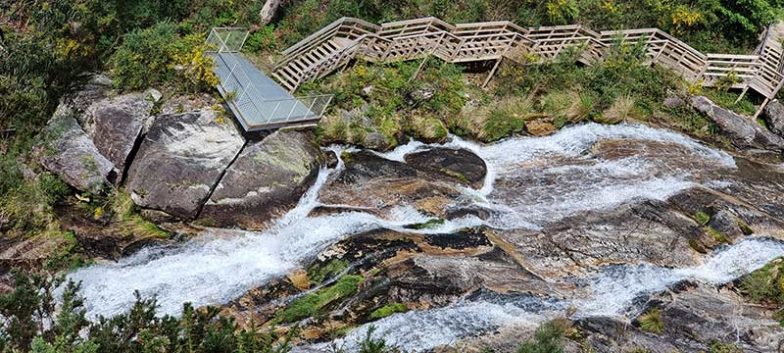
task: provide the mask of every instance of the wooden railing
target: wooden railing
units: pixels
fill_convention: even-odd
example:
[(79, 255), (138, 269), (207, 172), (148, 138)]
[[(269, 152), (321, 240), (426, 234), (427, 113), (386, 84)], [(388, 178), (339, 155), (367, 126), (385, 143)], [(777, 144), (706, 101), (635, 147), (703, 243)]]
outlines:
[[(578, 25), (523, 28), (509, 21), (468, 23), (453, 25), (436, 18), (430, 17), (375, 25), (355, 18), (341, 18), (283, 52), (283, 58), (276, 67), (276, 71), (286, 71), (288, 76), (295, 76), (296, 83), (290, 85), (293, 91), (301, 82), (325, 76), (355, 58), (376, 62), (389, 62), (410, 60), (433, 56), (448, 62), (462, 62), (509, 59), (529, 64), (551, 61), (570, 48), (581, 49), (579, 61), (588, 65), (604, 59), (609, 48), (619, 43), (640, 43), (644, 45), (649, 62), (669, 68), (682, 75), (686, 80), (706, 86), (726, 85), (746, 90), (753, 89), (769, 99), (773, 98), (784, 83), (784, 51), (777, 31), (767, 30), (754, 54), (745, 55), (702, 53), (676, 38), (656, 28), (596, 32)], [(298, 58), (318, 48), (334, 38), (343, 38), (346, 44), (343, 49), (332, 53), (303, 69), (301, 62), (296, 69), (289, 67)]]

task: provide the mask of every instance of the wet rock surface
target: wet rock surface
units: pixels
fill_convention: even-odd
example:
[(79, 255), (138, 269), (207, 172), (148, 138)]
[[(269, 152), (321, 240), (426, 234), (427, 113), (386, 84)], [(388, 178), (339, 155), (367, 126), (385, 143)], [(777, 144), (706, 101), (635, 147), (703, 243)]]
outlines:
[(691, 98), (691, 105), (700, 112), (706, 115), (714, 121), (730, 138), (735, 146), (742, 149), (760, 149), (774, 151), (780, 153), (784, 150), (784, 138), (781, 137), (765, 129), (751, 119), (740, 115), (720, 107), (705, 97), (699, 96)]
[(282, 214), (295, 205), (315, 179), (323, 159), (321, 152), (313, 143), (313, 137), (308, 133), (296, 131), (280, 130), (258, 142), (247, 145), (225, 173), (202, 210), (199, 221), (213, 226), (230, 227), (237, 226), (248, 229), (259, 229), (271, 219)]
[(243, 147), (244, 141), (233, 124), (228, 121), (219, 121), (210, 109), (197, 112), (159, 116), (144, 139), (128, 172), (127, 186), (135, 202), (142, 207), (163, 211), (183, 219), (194, 219), (223, 173)]
[(765, 107), (764, 112), (764, 117), (768, 127), (771, 131), (784, 138), (784, 104), (777, 100), (771, 102)]
[(108, 183), (114, 183), (117, 179), (117, 174), (114, 164), (102, 155), (91, 139), (82, 129), (74, 118), (69, 115), (61, 115), (58, 112), (46, 128), (47, 142), (45, 142), (39, 154), (40, 161), (43, 166), (59, 176), (67, 183), (79, 191), (98, 192)]
[[(784, 171), (780, 167), (730, 155), (668, 132), (637, 126), (581, 126), (545, 137), (512, 139), (488, 146), (471, 146), (471, 150), (431, 145), (383, 153), (332, 148), (325, 159), (303, 132), (278, 132), (242, 148), (236, 146), (234, 135), (191, 114), (158, 117), (139, 150), (128, 180), (137, 201), (146, 207), (186, 218), (194, 214), (210, 192), (192, 192), (217, 185), (199, 218), (207, 224), (260, 228), (292, 207), (315, 178), (321, 164), (332, 168), (314, 199), (262, 232), (242, 232), (242, 236), (211, 231), (206, 253), (194, 245), (168, 257), (163, 251), (152, 260), (163, 274), (141, 284), (149, 289), (172, 285), (180, 297), (199, 293), (208, 275), (226, 286), (207, 297), (231, 296), (223, 311), (248, 325), (276, 326), (281, 333), (299, 326), (302, 333), (297, 350), (321, 352), (324, 346), (314, 345), (347, 335), (347, 341), (361, 336), (361, 330), (372, 324), (407, 348), (431, 350), (457, 343), (471, 352), (487, 347), (514, 352), (521, 341), (532, 336), (538, 323), (567, 315), (578, 335), (567, 337), (565, 352), (580, 352), (588, 346), (597, 352), (619, 352), (641, 347), (652, 352), (705, 352), (713, 341), (732, 341), (733, 332), (740, 334), (740, 345), (753, 351), (768, 351), (783, 338), (768, 308), (747, 309), (723, 277), (715, 283), (700, 277), (712, 258), (761, 234), (783, 240)], [(665, 325), (660, 334), (643, 330), (640, 315), (657, 308)], [(225, 140), (207, 156), (182, 148), (172, 153), (171, 145), (193, 145)], [(187, 269), (191, 257), (208, 264), (221, 278)], [(174, 269), (188, 287), (180, 291), (163, 272)], [(494, 178), (490, 193), (480, 190), (489, 171)], [(746, 251), (732, 258), (741, 263), (759, 254)], [(140, 266), (130, 265), (110, 271), (147, 271)], [(176, 124), (177, 119), (195, 119), (187, 127)], [(231, 284), (257, 275), (264, 280)], [(157, 181), (163, 185), (146, 184), (144, 177)], [(683, 284), (682, 278), (694, 278), (694, 284)], [(265, 266), (285, 269), (283, 273), (268, 270)], [(144, 187), (161, 188), (145, 194)], [(206, 131), (188, 132), (196, 126)]]
[(462, 149), (435, 148), (426, 151), (407, 154), (405, 157), (406, 164), (418, 169), (432, 173), (441, 175), (446, 179), (453, 179), (457, 182), (470, 185), (476, 188), (481, 187), (487, 172), (487, 168), (484, 161), (479, 157), (469, 151)]

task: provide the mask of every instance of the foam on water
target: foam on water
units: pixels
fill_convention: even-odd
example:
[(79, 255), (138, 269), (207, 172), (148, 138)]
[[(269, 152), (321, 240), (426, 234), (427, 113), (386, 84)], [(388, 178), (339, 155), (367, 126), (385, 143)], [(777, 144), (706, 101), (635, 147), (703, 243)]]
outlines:
[(422, 311), (412, 311), (391, 316), (360, 327), (350, 332), (343, 338), (333, 342), (295, 348), (294, 352), (320, 352), (329, 351), (329, 347), (340, 347), (352, 352), (357, 350), (358, 343), (365, 338), (370, 327), (374, 327), (373, 338), (383, 337), (387, 343), (397, 346), (406, 352), (418, 352), (456, 343), (460, 339), (473, 335), (477, 335), (503, 326), (514, 325), (526, 325), (535, 326), (547, 317), (530, 312), (511, 304), (498, 304), (486, 302), (467, 302), (453, 305), (448, 307)]
[[(408, 225), (427, 222), (429, 218), (403, 204), (384, 218), (358, 211), (320, 216), (307, 216), (319, 205), (318, 192), (335, 171), (321, 170), (314, 184), (301, 199), (298, 205), (264, 232), (221, 232), (222, 237), (209, 232), (175, 249), (150, 248), (115, 263), (100, 264), (78, 270), (70, 275), (70, 279), (82, 281), (89, 317), (115, 314), (128, 309), (134, 300), (133, 293), (137, 289), (145, 296), (156, 295), (163, 313), (178, 314), (184, 301), (197, 305), (226, 303), (250, 289), (291, 271), (332, 244), (355, 234), (383, 228), (411, 232), (448, 234), (464, 228), (486, 224), (501, 228), (535, 228), (548, 221), (586, 210), (605, 208), (637, 198), (663, 199), (696, 183), (688, 171), (675, 168), (656, 169), (663, 161), (631, 157), (608, 161), (588, 156), (591, 146), (601, 139), (651, 140), (673, 143), (685, 147), (698, 158), (707, 159), (729, 168), (734, 167), (732, 157), (706, 147), (682, 135), (643, 126), (629, 125), (605, 126), (593, 123), (564, 129), (554, 135), (539, 138), (523, 137), (510, 139), (491, 145), (480, 145), (453, 137), (444, 147), (469, 149), (487, 161), (488, 173), (481, 190), (466, 190), (466, 196), (474, 205), (492, 210), (496, 215), (484, 221), (472, 216), (446, 221), (435, 228), (416, 230), (404, 229)], [(403, 162), (405, 154), (436, 146), (413, 141), (380, 156)], [(330, 147), (338, 156), (337, 172), (345, 166), (340, 158), (345, 147)], [(561, 164), (549, 162), (562, 157), (573, 158)], [(529, 167), (523, 164), (538, 161), (547, 162)]]
[(371, 325), (375, 328), (374, 337), (382, 337), (389, 343), (394, 344), (410, 352), (428, 351), (441, 346), (453, 344), (464, 338), (481, 335), (496, 330), (500, 327), (522, 325), (535, 326), (546, 320), (561, 315), (566, 307), (577, 308), (577, 316), (589, 316), (593, 315), (612, 316), (623, 315), (637, 296), (664, 290), (668, 286), (683, 280), (693, 280), (710, 284), (724, 284), (755, 270), (776, 258), (784, 255), (784, 244), (779, 241), (763, 238), (751, 238), (720, 250), (699, 266), (680, 269), (663, 268), (650, 265), (628, 266), (611, 266), (589, 280), (590, 297), (580, 300), (552, 303), (540, 302), (535, 305), (519, 305), (519, 301), (514, 299), (504, 303), (502, 299), (490, 301), (462, 302), (442, 308), (425, 311), (411, 311), (391, 316), (360, 327), (348, 333), (346, 337), (327, 344), (318, 344), (294, 349), (301, 352), (320, 352), (332, 345), (353, 348), (363, 339)]
[(179, 314), (184, 302), (192, 302), (195, 306), (225, 303), (264, 283), (272, 278), (285, 275), (306, 259), (311, 258), (330, 245), (348, 236), (382, 228), (408, 232), (449, 234), (464, 228), (482, 225), (482, 220), (472, 216), (447, 221), (433, 228), (418, 230), (405, 229), (407, 225), (427, 222), (430, 218), (409, 207), (400, 207), (392, 210), (390, 219), (383, 219), (367, 213), (351, 212), (315, 217), (307, 217), (311, 210), (318, 205), (317, 196), (319, 190), (329, 177), (330, 171), (325, 169), (320, 171), (316, 181), (295, 207), (265, 232), (234, 232), (232, 236), (215, 236), (207, 234), (176, 249), (150, 248), (114, 263), (95, 265), (72, 272), (68, 278), (82, 283), (82, 291), (89, 317), (108, 316), (127, 310), (135, 300), (133, 294), (136, 289), (144, 296), (157, 296), (162, 314)]
[(718, 251), (699, 266), (683, 268), (663, 268), (650, 265), (626, 266), (613, 266), (591, 279), (589, 287), (591, 294), (590, 298), (576, 302), (582, 315), (619, 315), (628, 309), (634, 299), (641, 294), (664, 290), (668, 286), (683, 280), (693, 280), (710, 284), (721, 284), (729, 282), (743, 275), (758, 269), (777, 257), (784, 256), (784, 244), (778, 241), (764, 238), (751, 238)]

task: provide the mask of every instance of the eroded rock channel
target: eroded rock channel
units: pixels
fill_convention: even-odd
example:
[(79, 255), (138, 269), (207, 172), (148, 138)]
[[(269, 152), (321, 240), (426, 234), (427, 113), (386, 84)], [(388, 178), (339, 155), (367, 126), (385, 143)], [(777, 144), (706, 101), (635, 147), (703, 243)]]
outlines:
[[(334, 146), (321, 151), (306, 146), (293, 150), (285, 137), (267, 136), (267, 147), (245, 146), (210, 196), (198, 196), (207, 202), (199, 217), (209, 225), (240, 225), (255, 231), (214, 229), (174, 248), (149, 247), (116, 262), (96, 265), (73, 272), (69, 278), (82, 281), (90, 316), (109, 315), (129, 308), (135, 291), (158, 298), (163, 313), (178, 314), (183, 302), (218, 305), (242, 322), (288, 329), (298, 325), (303, 335), (295, 350), (319, 352), (332, 344), (352, 345), (372, 325), (391, 342), (411, 351), (426, 351), (457, 343), (471, 351), (490, 345), (502, 350), (519, 344), (520, 332), (531, 332), (540, 322), (567, 315), (599, 351), (611, 352), (634, 345), (658, 352), (703, 350), (714, 340), (729, 340), (758, 351), (773, 351), (784, 336), (769, 310), (740, 305), (732, 282), (784, 254), (782, 219), (784, 175), (780, 167), (735, 157), (676, 133), (635, 124), (609, 126), (586, 124), (567, 128), (549, 137), (514, 137), (492, 145), (477, 145), (454, 137), (446, 144), (432, 145), (414, 142), (385, 153)], [(291, 180), (289, 184), (233, 190), (255, 168), (282, 167), (279, 180)], [(667, 323), (665, 335), (654, 335), (639, 329), (639, 317), (654, 308)], [(233, 212), (271, 207), (275, 210), (238, 218)], [(271, 157), (299, 155), (298, 164)], [(300, 190), (305, 193), (297, 200), (284, 190)], [(260, 184), (271, 184), (263, 176), (249, 175)]]

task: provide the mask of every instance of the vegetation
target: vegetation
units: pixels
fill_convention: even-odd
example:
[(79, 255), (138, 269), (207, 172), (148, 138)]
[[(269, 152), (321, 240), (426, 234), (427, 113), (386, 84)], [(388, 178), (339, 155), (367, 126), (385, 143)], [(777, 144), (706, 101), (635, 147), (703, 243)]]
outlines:
[(664, 322), (662, 319), (660, 309), (654, 308), (641, 315), (638, 319), (641, 330), (649, 332), (659, 334), (664, 331)]
[(333, 259), (328, 262), (316, 265), (315, 265), (308, 270), (308, 276), (310, 280), (316, 283), (320, 283), (327, 279), (333, 278), (340, 274), (347, 269), (349, 265), (346, 260), (338, 259)]
[(92, 322), (88, 321), (85, 315), (84, 301), (79, 294), (79, 285), (71, 282), (64, 284), (61, 303), (56, 310), (54, 289), (63, 282), (41, 274), (28, 274), (17, 272), (15, 276), (15, 287), (12, 292), (0, 295), (0, 313), (5, 319), (0, 327), (0, 352), (70, 353), (121, 352), (248, 352), (279, 353), (288, 351), (290, 337), (279, 337), (271, 332), (264, 332), (254, 329), (240, 329), (232, 319), (218, 315), (219, 308), (205, 308), (195, 309), (188, 304), (184, 304), (182, 317), (176, 318), (168, 315), (156, 316), (157, 302), (153, 299), (144, 299), (138, 296), (136, 302), (129, 311), (110, 318), (102, 317)]
[(518, 349), (518, 353), (563, 353), (563, 340), (565, 335), (572, 329), (566, 319), (556, 319), (547, 322), (539, 326), (536, 330), (533, 339), (524, 342)]
[(374, 320), (383, 318), (392, 315), (396, 313), (400, 313), (408, 311), (408, 309), (405, 304), (399, 303), (390, 303), (379, 308), (373, 311), (369, 316), (369, 318)]
[(335, 284), (312, 293), (307, 294), (293, 301), (285, 308), (277, 313), (274, 320), (279, 323), (287, 323), (318, 315), (321, 310), (331, 304), (356, 293), (359, 285), (363, 280), (363, 277), (358, 275), (345, 275), (338, 280)]
[(748, 299), (753, 302), (777, 308), (776, 313), (776, 318), (784, 324), (784, 311), (780, 310), (784, 307), (784, 259), (780, 258), (772, 261), (763, 267), (745, 276), (740, 283), (740, 292)]
[[(727, 0), (684, 1), (558, 0), (508, 2), (421, 0), (416, 1), (288, 0), (273, 23), (260, 25), (257, 20), (262, 1), (184, 0), (160, 1), (43, 0), (7, 2), (0, 6), (0, 28), (6, 37), (0, 44), (0, 229), (4, 241), (9, 237), (47, 239), (56, 242), (45, 267), (59, 270), (84, 263), (74, 233), (65, 230), (55, 211), (65, 203), (97, 222), (106, 222), (122, 235), (163, 238), (168, 234), (140, 217), (128, 194), (118, 189), (95, 195), (77, 195), (61, 179), (37, 166), (35, 153), (41, 153), (52, 134), (40, 134), (61, 98), (79, 88), (90, 72), (109, 72), (118, 91), (142, 90), (154, 85), (168, 95), (203, 92), (215, 94), (211, 60), (203, 56), (205, 35), (211, 26), (249, 26), (252, 30), (244, 50), (259, 58), (285, 47), (344, 15), (377, 22), (432, 15), (453, 22), (511, 19), (523, 26), (581, 23), (595, 29), (660, 27), (702, 51), (748, 53), (762, 28), (778, 18), (784, 5), (778, 0), (731, 1)], [(704, 93), (721, 105), (749, 115), (754, 109), (755, 97), (740, 99), (725, 86), (706, 91), (684, 83), (673, 73), (645, 64), (642, 47), (633, 44), (613, 45), (610, 56), (599, 65), (576, 66), (579, 50), (568, 52), (552, 63), (523, 66), (505, 62), (488, 90), (479, 89), (473, 67), (445, 64), (432, 57), (418, 70), (420, 62), (383, 65), (355, 64), (342, 73), (302, 86), (302, 93), (321, 91), (335, 93), (334, 106), (318, 129), (322, 143), (347, 143), (389, 149), (410, 136), (427, 141), (443, 141), (449, 133), (491, 142), (522, 132), (545, 134), (567, 125), (590, 120), (611, 124), (630, 119), (647, 120), (676, 128), (699, 137), (712, 138), (717, 127), (687, 107), (665, 107), (661, 102), (671, 93)], [(0, 329), (0, 352), (144, 352), (167, 351), (209, 352), (282, 351), (287, 345), (274, 335), (240, 328), (211, 308), (197, 309), (186, 305), (182, 317), (155, 317), (155, 300), (139, 298), (132, 310), (116, 317), (87, 322), (77, 284), (66, 284), (61, 311), (55, 313), (53, 289), (60, 283), (42, 275), (17, 273), (13, 292), (0, 295), (0, 316), (5, 318)], [(287, 323), (323, 313), (326, 308), (357, 291), (363, 277), (345, 274), (332, 285), (302, 296), (276, 315), (276, 322)], [(783, 307), (781, 264), (778, 260), (744, 278), (741, 291), (755, 302)], [(559, 352), (566, 328), (559, 320), (540, 326), (533, 340), (522, 345), (519, 352)], [(335, 278), (349, 266), (345, 261), (334, 261), (309, 269), (303, 285)], [(365, 353), (395, 350), (369, 334), (361, 349)], [(406, 309), (403, 304), (393, 303), (374, 310), (369, 316), (377, 319)], [(439, 225), (433, 221), (418, 226), (431, 227)], [(724, 239), (706, 228), (718, 242)]]

